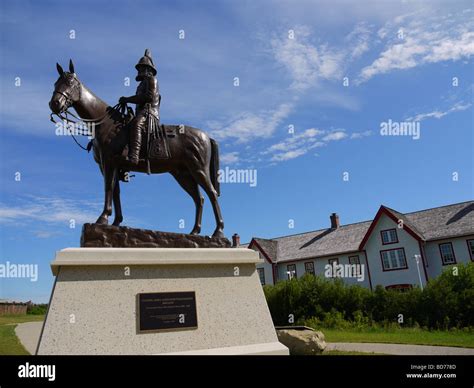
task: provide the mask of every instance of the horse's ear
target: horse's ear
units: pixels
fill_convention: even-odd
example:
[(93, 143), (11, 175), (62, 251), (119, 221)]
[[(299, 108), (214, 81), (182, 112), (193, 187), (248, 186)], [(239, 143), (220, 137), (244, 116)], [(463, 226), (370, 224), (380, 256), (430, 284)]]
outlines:
[(56, 63), (56, 67), (59, 74), (61, 76), (63, 75), (64, 71), (60, 64), (58, 63)]
[(69, 72), (74, 74), (75, 73), (74, 69), (74, 65), (72, 61), (72, 59), (70, 59), (69, 66)]

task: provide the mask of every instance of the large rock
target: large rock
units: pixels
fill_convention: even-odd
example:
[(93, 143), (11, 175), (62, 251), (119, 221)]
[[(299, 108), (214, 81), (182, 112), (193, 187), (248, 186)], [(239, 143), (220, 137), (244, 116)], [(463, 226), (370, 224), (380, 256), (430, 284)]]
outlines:
[(277, 328), (277, 333), (279, 341), (290, 349), (290, 355), (313, 355), (322, 353), (325, 350), (326, 346), (325, 338), (323, 333), (319, 331), (315, 331), (311, 328), (307, 327), (297, 327), (293, 328)]
[(228, 248), (232, 245), (227, 238), (217, 238), (205, 236), (175, 233), (133, 228), (128, 227), (94, 224), (85, 223), (83, 227), (81, 238), (81, 247), (120, 248)]

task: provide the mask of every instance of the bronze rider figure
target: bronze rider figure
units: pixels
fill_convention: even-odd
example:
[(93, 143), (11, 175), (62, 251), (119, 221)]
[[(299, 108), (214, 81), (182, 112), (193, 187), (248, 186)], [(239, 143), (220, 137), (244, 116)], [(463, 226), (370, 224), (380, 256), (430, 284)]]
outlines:
[(135, 67), (138, 72), (135, 81), (140, 82), (137, 88), (134, 96), (120, 98), (118, 102), (122, 104), (129, 103), (136, 104), (135, 116), (129, 124), (129, 129), (130, 133), (128, 155), (126, 158), (131, 164), (136, 165), (139, 163), (140, 152), (142, 141), (143, 132), (151, 129), (151, 119), (155, 121), (153, 127), (158, 129), (160, 98), (158, 81), (156, 80), (157, 71), (152, 59), (150, 50), (146, 49), (144, 56), (139, 61)]

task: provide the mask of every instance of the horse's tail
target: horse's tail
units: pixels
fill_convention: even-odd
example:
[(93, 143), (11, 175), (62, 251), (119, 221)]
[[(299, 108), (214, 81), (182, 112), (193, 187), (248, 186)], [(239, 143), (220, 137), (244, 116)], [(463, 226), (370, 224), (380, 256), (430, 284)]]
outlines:
[(210, 175), (211, 181), (215, 190), (216, 190), (218, 196), (220, 196), (220, 183), (218, 178), (219, 166), (219, 151), (218, 144), (214, 139), (210, 139), (211, 143), (211, 150), (210, 171)]

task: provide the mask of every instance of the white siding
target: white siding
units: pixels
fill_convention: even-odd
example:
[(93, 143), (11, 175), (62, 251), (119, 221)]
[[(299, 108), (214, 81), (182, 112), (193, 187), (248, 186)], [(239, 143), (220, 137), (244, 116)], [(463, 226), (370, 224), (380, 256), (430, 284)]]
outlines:
[(257, 264), (256, 267), (259, 268), (263, 268), (264, 270), (265, 281), (265, 285), (273, 285), (272, 265), (266, 260), (264, 258), (262, 262)]
[(305, 262), (313, 262), (314, 265), (315, 275), (325, 276), (326, 269), (326, 265), (328, 265), (330, 259), (338, 258), (338, 264), (349, 264), (349, 256), (359, 256), (360, 264), (364, 265), (363, 281), (358, 281), (357, 278), (343, 278), (344, 282), (348, 284), (355, 284), (367, 287), (370, 287), (366, 260), (364, 252), (358, 252), (354, 253), (335, 256), (328, 256), (323, 258), (319, 258), (295, 261), (281, 262), (278, 265), (279, 280), (284, 280), (288, 279), (288, 265), (295, 264), (296, 266), (297, 277), (299, 278), (305, 274)]
[(259, 254), (260, 260), (261, 258), (261, 263), (259, 263), (255, 266), (258, 268), (263, 268), (264, 270), (265, 281), (265, 285), (273, 285), (274, 283), (273, 284), (272, 264), (268, 262), (268, 261), (264, 256), (262, 252), (256, 247), (254, 247), (255, 249)]
[[(414, 258), (414, 254), (420, 254), (420, 248), (417, 240), (402, 228), (398, 228), (398, 224), (383, 213), (367, 241), (365, 249), (369, 260), (370, 270), (373, 288), (379, 284), (385, 287), (398, 284), (407, 284), (420, 285), (416, 262)], [(407, 265), (407, 269), (394, 270), (384, 271), (382, 265), (381, 250), (404, 248)], [(399, 243), (395, 243), (383, 245), (380, 231), (395, 228), (396, 228)], [(426, 279), (421, 259), (419, 265), (422, 284), (426, 285)]]
[(467, 243), (467, 240), (471, 240), (474, 239), (474, 235), (464, 237), (432, 241), (427, 242), (424, 248), (426, 261), (427, 261), (427, 268), (429, 279), (439, 276), (444, 269), (448, 267), (447, 265), (443, 265), (439, 248), (439, 244), (451, 242), (453, 247), (454, 252), (457, 263), (467, 263), (471, 261)]

